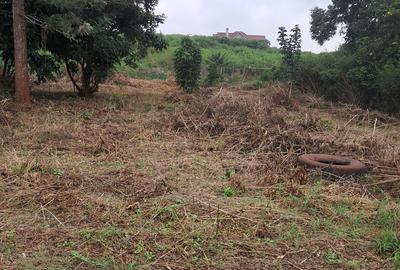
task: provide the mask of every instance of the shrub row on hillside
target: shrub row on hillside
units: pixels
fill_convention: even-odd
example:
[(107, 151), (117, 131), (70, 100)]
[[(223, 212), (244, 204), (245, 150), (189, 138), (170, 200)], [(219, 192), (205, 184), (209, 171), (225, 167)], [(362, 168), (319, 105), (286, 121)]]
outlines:
[(381, 65), (368, 66), (359, 61), (359, 57), (354, 54), (347, 54), (343, 52), (336, 52), (334, 53), (328, 53), (306, 57), (302, 59), (300, 67), (295, 77), (295, 81), (300, 88), (321, 95), (330, 100), (348, 103), (353, 103), (368, 108), (376, 109), (391, 114), (400, 114), (400, 65), (388, 62)]

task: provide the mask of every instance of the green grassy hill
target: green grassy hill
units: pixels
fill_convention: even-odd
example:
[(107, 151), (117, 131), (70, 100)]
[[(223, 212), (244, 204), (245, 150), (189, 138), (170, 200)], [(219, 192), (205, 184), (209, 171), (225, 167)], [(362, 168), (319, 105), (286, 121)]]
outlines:
[[(243, 72), (245, 68), (253, 75), (261, 75), (281, 65), (282, 57), (277, 48), (271, 48), (268, 42), (264, 42), (241, 40), (231, 40), (211, 37), (199, 36), (194, 36), (193, 40), (201, 47), (203, 59), (203, 71), (206, 67), (206, 61), (212, 54), (220, 52), (224, 55), (226, 60), (225, 71), (230, 74)], [(172, 74), (173, 66), (173, 56), (174, 52), (179, 46), (181, 39), (185, 36), (179, 35), (167, 35), (166, 39), (168, 43), (168, 48), (161, 52), (151, 51), (147, 57), (139, 62), (137, 68), (135, 68), (123, 63), (117, 68), (117, 72), (132, 77), (150, 79), (165, 79)], [(233, 81), (235, 76), (230, 76)]]

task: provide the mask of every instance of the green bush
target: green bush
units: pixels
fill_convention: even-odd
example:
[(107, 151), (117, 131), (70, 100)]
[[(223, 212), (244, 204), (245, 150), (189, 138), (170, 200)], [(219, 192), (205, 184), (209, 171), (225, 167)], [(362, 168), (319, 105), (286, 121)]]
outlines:
[(330, 100), (337, 101), (354, 101), (353, 94), (348, 92), (350, 83), (347, 78), (349, 73), (352, 61), (354, 61), (353, 57), (344, 55), (338, 52), (333, 53), (324, 53), (317, 55), (303, 55), (301, 59), (299, 68), (295, 74), (294, 79), (296, 83), (301, 89), (318, 94)]
[(188, 92), (191, 92), (198, 89), (201, 76), (201, 62), (202, 60), (201, 51), (197, 45), (188, 37), (182, 39), (181, 45), (182, 46), (175, 51), (174, 60), (174, 66), (176, 81), (179, 86), (184, 90)]
[(221, 81), (222, 73), (221, 75), (221, 70), (225, 62), (225, 58), (224, 55), (219, 52), (218, 53), (212, 54), (207, 61), (208, 66), (207, 67), (207, 72), (208, 72), (206, 80), (206, 85), (208, 86), (212, 86)]
[(30, 60), (30, 65), (31, 73), (35, 74), (39, 83), (46, 82), (47, 80), (51, 80), (55, 81), (63, 72), (63, 64), (50, 52), (46, 50), (42, 49), (38, 49), (31, 55)]
[(275, 69), (273, 68), (269, 69), (267, 69), (262, 71), (260, 78), (261, 81), (264, 82), (268, 82), (274, 80), (274, 75)]
[(400, 113), (400, 65), (391, 63), (381, 65), (371, 62), (363, 50), (353, 54), (343, 51), (310, 55), (303, 56), (298, 70), (295, 75), (295, 83), (302, 90), (315, 93), (335, 102), (353, 103), (366, 108), (376, 109), (390, 114), (395, 115)]
[(400, 112), (400, 66), (396, 66), (392, 64), (388, 64), (390, 65), (385, 65), (383, 69), (378, 72), (377, 79), (377, 87), (379, 90), (379, 97), (378, 99), (379, 103), (378, 107), (389, 113), (394, 114)]

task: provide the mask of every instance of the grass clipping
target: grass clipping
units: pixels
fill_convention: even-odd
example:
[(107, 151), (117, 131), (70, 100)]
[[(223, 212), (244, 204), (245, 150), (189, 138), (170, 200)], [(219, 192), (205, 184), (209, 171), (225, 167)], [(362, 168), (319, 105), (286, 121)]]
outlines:
[(347, 118), (356, 119), (351, 114), (351, 109), (345, 107), (331, 111), (324, 101), (310, 96), (299, 96), (293, 97), (291, 90), (282, 84), (276, 84), (264, 89), (252, 92), (226, 89), (204, 89), (193, 95), (173, 96), (169, 98), (186, 103), (183, 111), (176, 114), (174, 128), (180, 131), (194, 132), (200, 135), (213, 136), (219, 136), (225, 142), (225, 146), (246, 153), (253, 152), (262, 154), (273, 165), (280, 164), (284, 166), (295, 165), (298, 155), (306, 153), (323, 153), (348, 156), (362, 161), (368, 164), (373, 168), (387, 167), (398, 172), (400, 165), (400, 148), (389, 134), (376, 134), (365, 121), (350, 123)]

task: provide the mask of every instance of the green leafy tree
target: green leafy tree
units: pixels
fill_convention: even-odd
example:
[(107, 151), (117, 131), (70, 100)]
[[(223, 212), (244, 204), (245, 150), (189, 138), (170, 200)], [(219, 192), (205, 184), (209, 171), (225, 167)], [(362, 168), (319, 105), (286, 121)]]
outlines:
[[(32, 14), (44, 11), (35, 9), (35, 1), (25, 1), (25, 9), (27, 24), (28, 57), (29, 70), (32, 75), (36, 75), (38, 82), (42, 82), (48, 79), (56, 79), (62, 70), (60, 63), (46, 48), (46, 29), (42, 22), (38, 21)], [(13, 26), (12, 15), (12, 0), (0, 0), (0, 55), (3, 61), (3, 69), (1, 75), (5, 79), (12, 81), (15, 73), (14, 62)]]
[(361, 47), (367, 47), (377, 57), (384, 61), (388, 59), (399, 61), (400, 57), (399, 41), (400, 37), (400, 0), (334, 0), (330, 6), (326, 9), (314, 8), (311, 13), (311, 28), (312, 38), (322, 45), (336, 34), (340, 25), (341, 31), (344, 35), (346, 43), (346, 49), (354, 51)]
[(191, 92), (198, 89), (201, 76), (201, 67), (202, 57), (200, 48), (188, 37), (184, 37), (181, 42), (181, 46), (175, 51), (174, 58), (174, 66), (176, 81), (179, 86), (184, 90), (188, 92)]
[(225, 62), (225, 57), (222, 53), (218, 52), (211, 55), (207, 61), (208, 67), (207, 65), (207, 70), (208, 74), (206, 80), (206, 85), (210, 86), (214, 85), (220, 81), (222, 77), (221, 70)]
[[(105, 80), (112, 71), (114, 66), (124, 58), (131, 63), (136, 61), (145, 55), (149, 47), (154, 47), (161, 50), (166, 46), (161, 36), (156, 34), (156, 27), (165, 20), (163, 16), (154, 14), (158, 0), (112, 0), (108, 1), (98, 0), (76, 0), (70, 1), (46, 0), (37, 0), (37, 9), (46, 10), (47, 15), (44, 19), (49, 31), (47, 42), (49, 50), (54, 54), (65, 61), (67, 71), (75, 87), (81, 96), (89, 97), (98, 90), (99, 84)], [(74, 76), (79, 70), (81, 75), (80, 84)]]
[(288, 32), (285, 27), (280, 27), (278, 34), (278, 42), (280, 46), (281, 53), (283, 54), (283, 63), (290, 79), (292, 79), (295, 72), (299, 65), (300, 58), (301, 54), (301, 41), (302, 43), (301, 35), (301, 31), (299, 25), (295, 25), (295, 26), (291, 31), (290, 35), (288, 35)]
[[(114, 66), (123, 59), (131, 64), (145, 56), (149, 47), (154, 47), (162, 50), (166, 45), (161, 35), (156, 34), (156, 29), (164, 20), (164, 16), (155, 14), (155, 10), (158, 0), (111, 0), (107, 1), (99, 0), (72, 0), (68, 1), (50, 0), (34, 0), (27, 2), (26, 15), (28, 23), (28, 40), (29, 60), (31, 71), (38, 75), (40, 82), (47, 78), (53, 78), (55, 74), (53, 69), (58, 65), (53, 60), (65, 62), (67, 72), (76, 89), (81, 96), (89, 97), (98, 90), (99, 86), (113, 70)], [(13, 48), (7, 44), (0, 48), (7, 57)], [(9, 9), (0, 13), (0, 22), (6, 20), (9, 16)], [(0, 23), (0, 37), (5, 33), (9, 36), (9, 30)], [(11, 0), (2, 0), (1, 3), (7, 6)], [(48, 63), (47, 68), (41, 68), (41, 63)], [(2, 49), (6, 45), (6, 50)]]
[(393, 70), (397, 70), (400, 65), (400, 0), (334, 0), (326, 9), (314, 8), (311, 13), (311, 29), (312, 37), (322, 45), (336, 34), (340, 26), (346, 42), (341, 48), (341, 53), (351, 55), (353, 59), (349, 70), (342, 70), (342, 77), (336, 79), (349, 78), (346, 83), (350, 85), (360, 104), (364, 106), (380, 109), (389, 112), (400, 111), (400, 101), (399, 96), (400, 86), (391, 84), (389, 93), (385, 88), (382, 77), (393, 82), (397, 77)]

